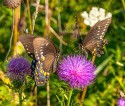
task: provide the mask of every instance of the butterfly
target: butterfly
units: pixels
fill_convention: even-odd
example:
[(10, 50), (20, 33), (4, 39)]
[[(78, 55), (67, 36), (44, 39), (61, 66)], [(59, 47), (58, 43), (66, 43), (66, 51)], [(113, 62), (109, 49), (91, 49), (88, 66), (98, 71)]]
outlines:
[(51, 74), (50, 70), (52, 66), (54, 70), (56, 68), (55, 63), (57, 62), (58, 58), (58, 52), (56, 48), (52, 42), (42, 37), (35, 36), (30, 34), (24, 34), (19, 37), (19, 40), (23, 45), (25, 49), (25, 50), (30, 57), (33, 58), (33, 59), (32, 63), (31, 68), (34, 72), (35, 81), (37, 86), (39, 86), (44, 85), (49, 78), (50, 72)]
[(88, 50), (93, 54), (98, 56), (99, 58), (103, 53), (103, 46), (108, 43), (107, 39), (104, 39), (105, 34), (111, 22), (111, 18), (106, 18), (108, 19), (105, 19), (101, 21), (99, 21), (92, 27), (91, 28), (88, 33), (84, 39), (84, 41), (81, 36), (78, 35), (77, 38), (78, 36), (79, 45), (81, 50), (85, 53), (86, 53), (86, 49)]

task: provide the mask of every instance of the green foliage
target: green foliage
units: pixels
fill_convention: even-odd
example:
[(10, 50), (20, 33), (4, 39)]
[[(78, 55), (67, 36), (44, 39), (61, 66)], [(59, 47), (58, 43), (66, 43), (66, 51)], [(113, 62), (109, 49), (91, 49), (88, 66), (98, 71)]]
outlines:
[[(123, 0), (120, 1), (116, 0), (61, 0), (63, 1), (57, 0), (53, 0), (49, 1), (49, 6), (51, 10), (51, 14), (52, 16), (50, 20), (50, 26), (58, 33), (59, 33), (58, 22), (58, 15), (60, 11), (61, 18), (61, 22), (62, 30), (66, 33), (64, 34), (63, 35), (63, 40), (68, 44), (67, 46), (63, 45), (62, 48), (62, 55), (72, 54), (77, 53), (78, 47), (78, 43), (76, 39), (72, 37), (72, 35), (75, 23), (75, 19), (74, 18), (75, 14), (79, 14), (80, 32), (83, 38), (87, 31), (88, 33), (88, 28), (86, 28), (83, 22), (83, 18), (81, 17), (81, 13), (84, 11), (88, 11), (94, 6), (103, 8), (107, 11), (112, 13), (112, 22), (106, 34), (106, 38), (108, 39), (109, 43), (105, 48), (105, 54), (101, 56), (103, 57), (97, 58), (99, 57), (96, 58), (95, 63), (97, 67), (97, 77), (94, 83), (88, 87), (88, 90), (85, 98), (84, 105), (85, 106), (113, 106), (117, 105), (117, 100), (119, 97), (119, 90), (121, 90), (125, 92), (125, 61), (125, 9)], [(3, 6), (3, 1), (4, 0), (0, 1), (0, 63), (2, 63), (6, 55), (9, 48), (9, 43), (12, 30), (12, 10), (7, 8)], [(50, 90), (51, 106), (66, 106), (69, 94), (69, 89), (65, 83), (59, 80), (55, 72), (50, 78)], [(11, 91), (11, 93), (6, 89), (10, 89), (7, 86), (2, 83), (0, 83), (0, 105), (3, 106), (13, 106), (18, 105), (11, 99), (13, 99), (11, 95), (13, 95)], [(41, 9), (40, 10), (36, 19), (34, 34), (42, 36), (44, 35), (45, 27), (45, 11)], [(38, 87), (38, 93), (37, 97), (38, 101), (38, 106), (42, 105), (42, 106), (46, 105), (46, 97), (47, 95), (46, 86), (40, 86), (42, 87)], [(55, 44), (58, 49), (59, 49), (59, 41), (51, 32), (49, 35), (52, 40)], [(71, 101), (73, 106), (77, 106), (76, 101), (76, 96), (79, 91), (74, 91), (73, 94)], [(30, 97), (26, 98), (27, 103), (23, 106), (29, 106), (30, 103), (33, 106), (35, 97)], [(4, 63), (0, 69), (0, 71), (5, 72), (6, 72), (6, 63)], [(29, 18), (27, 13), (26, 15), (26, 20), (28, 31), (29, 29)], [(35, 10), (35, 6), (31, 6), (30, 9), (31, 15), (33, 14)], [(23, 14), (23, 9), (25, 6), (23, 1), (22, 5), (22, 9), (21, 14)], [(12, 47), (9, 57), (12, 57), (13, 49)], [(41, 5), (44, 6), (45, 2), (41, 0)], [(27, 90), (24, 91), (29, 94), (26, 95), (30, 95), (30, 92)], [(0, 79), (2, 78), (0, 73)]]

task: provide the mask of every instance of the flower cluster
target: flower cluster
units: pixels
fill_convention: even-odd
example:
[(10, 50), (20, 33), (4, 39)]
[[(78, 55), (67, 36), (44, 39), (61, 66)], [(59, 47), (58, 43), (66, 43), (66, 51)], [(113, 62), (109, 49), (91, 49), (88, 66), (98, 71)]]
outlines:
[(12, 81), (17, 80), (24, 81), (25, 80), (25, 76), (28, 75), (30, 75), (31, 72), (30, 67), (30, 63), (22, 57), (21, 57), (17, 56), (19, 57), (14, 57), (10, 60), (8, 65), (7, 68), (7, 73), (8, 79), (9, 77)]
[(121, 98), (119, 99), (118, 100), (118, 106), (125, 106), (125, 98)]
[(87, 59), (83, 56), (82, 55), (78, 55), (70, 56), (72, 55), (68, 56), (64, 58), (63, 59), (60, 63), (58, 69), (58, 71), (57, 72), (60, 79), (66, 82), (68, 82), (69, 85), (73, 88), (79, 89), (82, 88), (82, 89), (86, 86), (90, 85), (93, 80), (94, 78), (95, 80), (95, 73), (94, 75), (95, 67), (91, 62), (92, 61), (85, 60)]
[(91, 27), (96, 23), (99, 21), (101, 21), (107, 18), (112, 17), (112, 15), (109, 11), (106, 15), (106, 13), (105, 9), (101, 8), (93, 7), (92, 8), (88, 14), (85, 10), (82, 14), (81, 14), (84, 19), (84, 23), (87, 25), (91, 26)]

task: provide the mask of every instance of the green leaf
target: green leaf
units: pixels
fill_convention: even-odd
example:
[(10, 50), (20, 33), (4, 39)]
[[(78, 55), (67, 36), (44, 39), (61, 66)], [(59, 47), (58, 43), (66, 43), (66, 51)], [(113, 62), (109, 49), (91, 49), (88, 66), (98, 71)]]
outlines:
[(95, 72), (95, 75), (98, 75), (103, 69), (110, 61), (113, 57), (115, 55), (111, 55), (101, 63), (97, 68)]

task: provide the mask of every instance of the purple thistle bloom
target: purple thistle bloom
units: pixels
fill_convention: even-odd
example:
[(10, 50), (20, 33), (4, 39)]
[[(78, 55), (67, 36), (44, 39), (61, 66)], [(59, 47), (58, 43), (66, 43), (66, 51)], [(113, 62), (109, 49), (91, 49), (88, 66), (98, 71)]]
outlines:
[(31, 71), (30, 68), (30, 64), (27, 60), (22, 57), (16, 56), (18, 57), (13, 57), (9, 62), (8, 66), (7, 67), (7, 74), (8, 78), (9, 78), (13, 81), (14, 80), (18, 80), (22, 81), (25, 80), (25, 76), (28, 75), (30, 75)]
[(119, 98), (118, 101), (118, 106), (125, 106), (125, 98)]
[(90, 85), (91, 83), (95, 78), (95, 73), (94, 75), (95, 67), (91, 62), (91, 61), (86, 60), (86, 58), (84, 56), (80, 55), (75, 55), (73, 56), (68, 56), (64, 58), (63, 58), (62, 62), (60, 62), (57, 73), (58, 73), (59, 78), (64, 81), (67, 82), (68, 82), (69, 85), (73, 88), (82, 88), (82, 89), (86, 86)]

